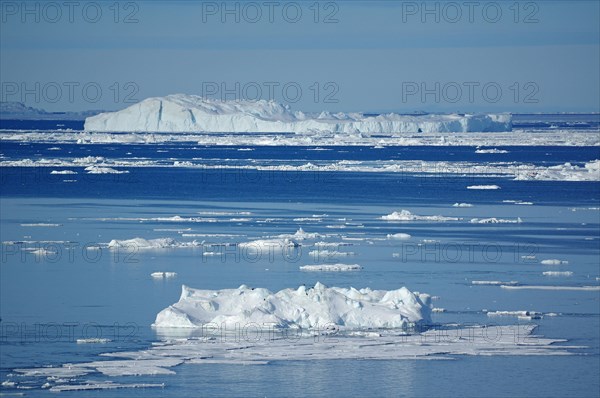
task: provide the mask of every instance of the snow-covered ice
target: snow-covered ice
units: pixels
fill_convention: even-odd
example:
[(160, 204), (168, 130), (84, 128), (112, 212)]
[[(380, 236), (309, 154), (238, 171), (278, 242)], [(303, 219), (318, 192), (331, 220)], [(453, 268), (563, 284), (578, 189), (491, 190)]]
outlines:
[(429, 301), (429, 295), (413, 293), (404, 287), (392, 291), (331, 287), (318, 283), (312, 288), (301, 286), (296, 289), (284, 289), (275, 293), (263, 288), (251, 288), (243, 284), (238, 289), (206, 290), (193, 289), (184, 285), (178, 302), (161, 311), (154, 322), (154, 327), (201, 328), (208, 324), (236, 326), (253, 323), (262, 327), (315, 329), (333, 325), (346, 329), (391, 328), (404, 328), (418, 324), (431, 324)]

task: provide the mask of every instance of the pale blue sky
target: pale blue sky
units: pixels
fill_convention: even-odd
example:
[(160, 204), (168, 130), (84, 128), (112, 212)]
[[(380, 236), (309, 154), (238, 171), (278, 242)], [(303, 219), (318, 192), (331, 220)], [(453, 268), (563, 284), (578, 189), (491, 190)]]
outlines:
[[(600, 1), (477, 1), (469, 11), (464, 1), (427, 1), (432, 14), (424, 14), (423, 1), (321, 1), (276, 1), (271, 9), (264, 1), (246, 2), (228, 2), (233, 14), (223, 14), (222, 2), (162, 1), (120, 2), (118, 16), (113, 2), (82, 2), (70, 11), (62, 2), (27, 2), (30, 12), (21, 8), (22, 2), (3, 1), (0, 37), (2, 100), (24, 100), (29, 105), (54, 110), (119, 109), (128, 105), (125, 99), (135, 100), (174, 93), (207, 94), (212, 98), (257, 97), (259, 87), (263, 98), (289, 103), (294, 109), (310, 111), (466, 111), (598, 111), (600, 106)], [(122, 23), (129, 14), (135, 23)], [(298, 8), (303, 14), (296, 18)]]

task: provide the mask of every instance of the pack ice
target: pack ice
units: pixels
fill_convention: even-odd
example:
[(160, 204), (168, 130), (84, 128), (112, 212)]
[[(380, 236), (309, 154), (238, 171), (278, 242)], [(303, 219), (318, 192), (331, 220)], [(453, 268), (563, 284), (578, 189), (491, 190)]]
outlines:
[(391, 291), (334, 287), (329, 287), (317, 282), (313, 288), (301, 286), (296, 289), (287, 288), (275, 293), (263, 288), (253, 288), (243, 285), (236, 289), (210, 290), (193, 289), (183, 285), (180, 300), (158, 313), (153, 327), (199, 328), (210, 324), (230, 328), (251, 323), (266, 328), (292, 328), (317, 329), (335, 325), (345, 329), (390, 328), (404, 328), (431, 323), (430, 295), (414, 293), (404, 287)]
[(289, 106), (280, 104), (274, 101), (256, 100), (239, 100), (225, 101), (208, 99), (193, 95), (177, 94), (164, 97), (149, 98), (119, 111), (102, 113), (85, 119), (85, 131), (106, 132), (268, 132), (289, 133), (324, 132), (347, 133), (380, 133), (487, 132), (512, 131), (512, 116), (508, 114), (459, 114), (406, 116), (392, 113), (375, 116), (366, 116), (361, 113), (332, 113), (309, 114), (298, 111), (292, 111)]

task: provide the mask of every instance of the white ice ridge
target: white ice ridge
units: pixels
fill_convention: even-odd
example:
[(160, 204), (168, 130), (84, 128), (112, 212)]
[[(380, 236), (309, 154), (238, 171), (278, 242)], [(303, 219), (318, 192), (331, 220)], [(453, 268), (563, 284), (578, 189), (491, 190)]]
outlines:
[(355, 264), (322, 264), (318, 265), (308, 265), (298, 267), (302, 271), (319, 272), (317, 271), (330, 272), (356, 271), (362, 269), (361, 265)]
[(243, 285), (236, 289), (210, 290), (193, 289), (183, 285), (180, 300), (158, 313), (153, 327), (202, 328), (208, 325), (224, 325), (233, 328), (240, 325), (255, 324), (262, 328), (289, 328), (310, 330), (334, 326), (349, 330), (376, 328), (405, 328), (431, 323), (430, 295), (413, 293), (404, 287), (391, 291), (334, 287), (328, 287), (318, 282), (311, 288), (302, 285), (296, 289), (287, 288), (275, 293), (263, 288), (253, 288)]
[(202, 132), (227, 133), (231, 132), (284, 133), (330, 132), (351, 134), (362, 133), (475, 132), (503, 132), (512, 130), (512, 116), (507, 114), (455, 115), (426, 115), (408, 116), (391, 113), (377, 116), (366, 116), (360, 113), (335, 113), (323, 112), (319, 114), (306, 114), (299, 111), (293, 112), (290, 108), (274, 101), (256, 100), (239, 100), (223, 101), (209, 99), (193, 95), (175, 94), (170, 96), (149, 98), (119, 111), (103, 113), (86, 119), (84, 127), (85, 131), (104, 132)]
[(453, 217), (449, 217), (438, 215), (429, 216), (425, 216), (417, 215), (412, 213), (408, 210), (403, 209), (399, 212), (395, 211), (392, 213), (381, 217), (382, 220), (391, 221), (437, 221), (441, 222), (448, 221), (457, 221), (461, 218)]

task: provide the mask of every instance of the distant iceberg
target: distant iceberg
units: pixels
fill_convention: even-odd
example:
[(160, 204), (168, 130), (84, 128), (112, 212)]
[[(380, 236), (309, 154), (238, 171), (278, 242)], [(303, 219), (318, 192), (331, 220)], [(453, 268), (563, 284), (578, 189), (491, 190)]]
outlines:
[(373, 116), (369, 116), (359, 113), (332, 113), (308, 114), (298, 111), (292, 111), (288, 106), (272, 101), (259, 100), (255, 101), (245, 100), (219, 101), (192, 95), (177, 94), (164, 97), (149, 98), (120, 111), (103, 113), (86, 118), (84, 127), (85, 131), (104, 132), (211, 132), (217, 133), (232, 132), (267, 132), (290, 133), (326, 132), (355, 134), (370, 133), (493, 132), (512, 131), (512, 116), (508, 114), (461, 114), (401, 115), (392, 113)]

